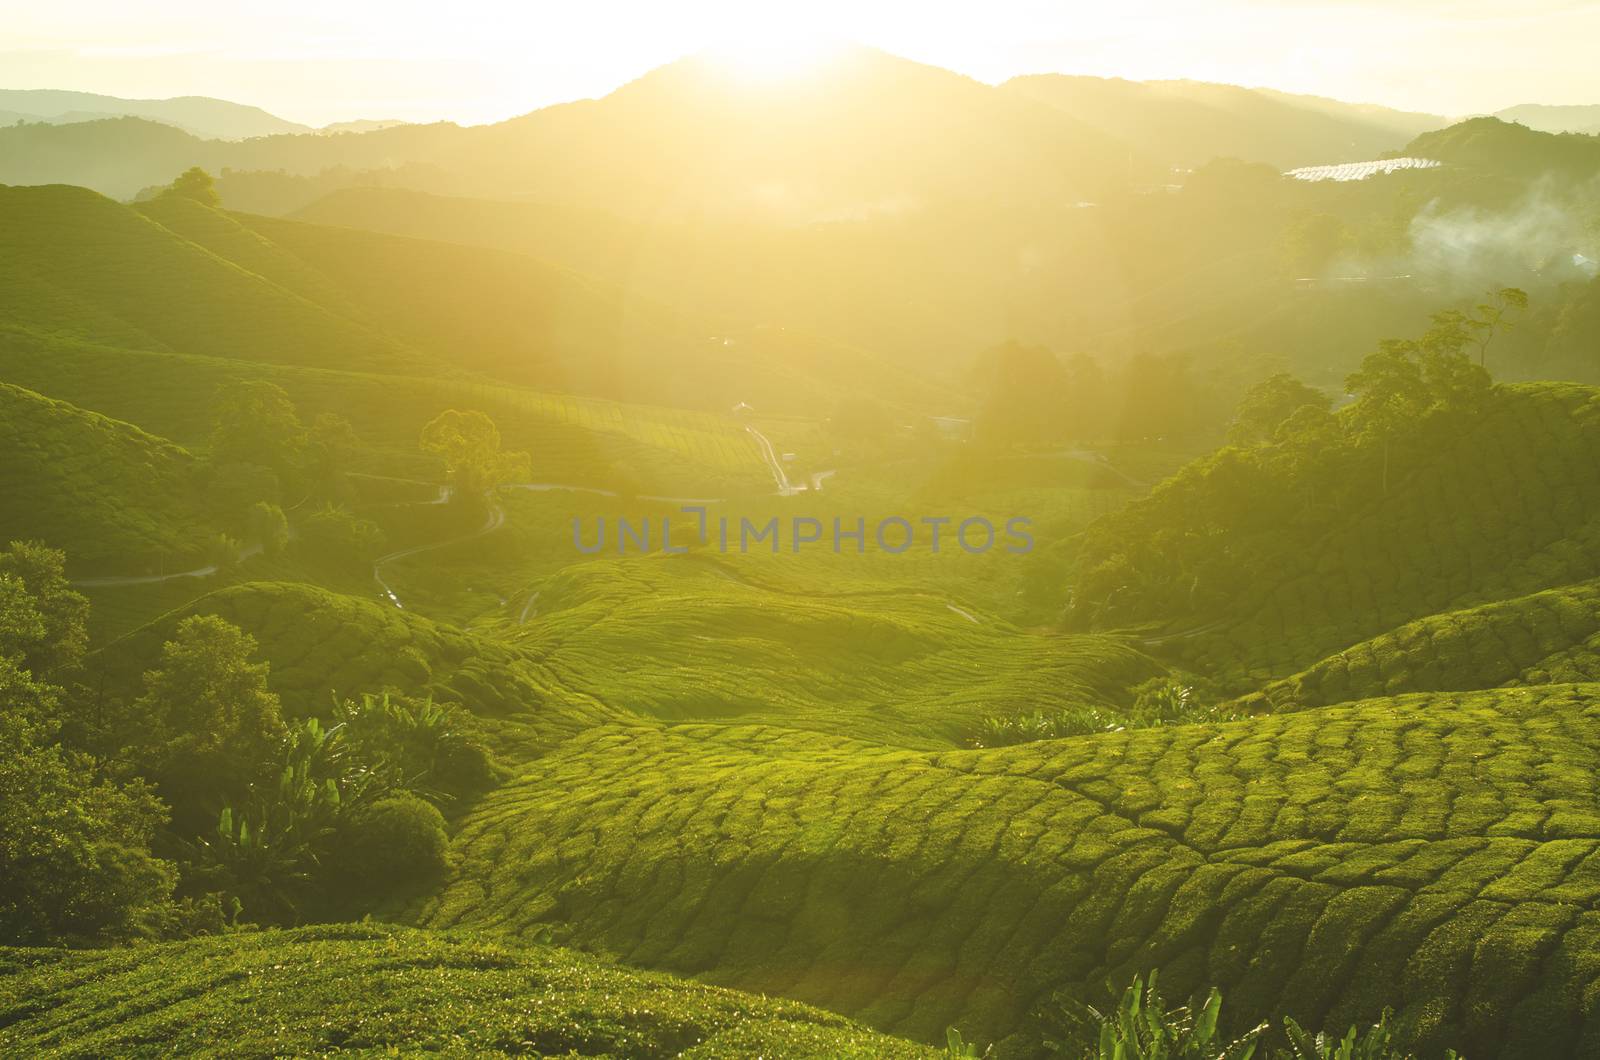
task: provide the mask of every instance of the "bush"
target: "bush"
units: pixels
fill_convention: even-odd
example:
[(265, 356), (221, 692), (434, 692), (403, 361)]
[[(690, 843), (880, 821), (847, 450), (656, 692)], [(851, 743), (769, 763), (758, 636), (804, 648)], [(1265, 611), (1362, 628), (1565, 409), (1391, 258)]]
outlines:
[[(1084, 1003), (1066, 1002), (1059, 1016), (1060, 1039), (1047, 1037), (1043, 1043), (1046, 1053), (1088, 1060), (1250, 1060), (1254, 1057), (1273, 1060), (1414, 1060), (1414, 1055), (1395, 1046), (1388, 1021), (1392, 1013), (1386, 1009), (1377, 1023), (1364, 1029), (1353, 1026), (1339, 1039), (1323, 1033), (1310, 1034), (1291, 1018), (1283, 1019), (1282, 1035), (1289, 1047), (1266, 1050), (1262, 1047), (1271, 1025), (1264, 1021), (1232, 1041), (1220, 1032), (1222, 993), (1213, 988), (1203, 1003), (1169, 1008), (1157, 988), (1158, 974), (1153, 969), (1146, 980), (1136, 975), (1111, 1011), (1105, 1014)], [(1443, 1060), (1459, 1060), (1458, 1054), (1447, 1049)]]
[(266, 555), (277, 555), (287, 547), (290, 537), (287, 519), (280, 506), (260, 500), (251, 507), (249, 515), (249, 534), (251, 539), (259, 543)]
[(329, 504), (324, 506), (305, 520), (301, 528), (301, 542), (312, 557), (346, 567), (361, 566), (370, 563), (380, 555), (385, 545), (385, 535), (376, 524), (356, 516), (343, 507)]
[(0, 711), (0, 881), (0, 942), (15, 945), (116, 942), (143, 934), (147, 920), (159, 912), (175, 884), (173, 866), (149, 854), (149, 842), (166, 815), (160, 803), (141, 782), (122, 786), (96, 778), (97, 766), (92, 760), (46, 743), (20, 718)]
[(1075, 706), (1050, 714), (1037, 711), (1030, 714), (985, 717), (979, 722), (977, 731), (969, 741), (974, 747), (983, 748), (1001, 747), (1020, 743), (1110, 731), (1124, 727), (1124, 721), (1113, 712), (1092, 706)]
[(436, 878), (448, 868), (448, 838), (443, 817), (435, 806), (413, 794), (394, 794), (378, 800), (349, 814), (343, 821), (335, 845), (336, 866), (350, 887), (364, 897), (381, 899), (411, 885)]

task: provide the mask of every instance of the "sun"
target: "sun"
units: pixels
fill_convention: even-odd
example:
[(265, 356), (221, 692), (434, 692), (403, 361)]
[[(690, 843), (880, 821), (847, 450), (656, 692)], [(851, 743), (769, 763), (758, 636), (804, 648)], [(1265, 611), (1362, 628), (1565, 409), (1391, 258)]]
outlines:
[(816, 71), (841, 52), (843, 43), (816, 27), (798, 23), (789, 18), (770, 17), (763, 19), (744, 19), (737, 25), (721, 27), (707, 53), (712, 60), (739, 80), (757, 82), (784, 82), (802, 79)]

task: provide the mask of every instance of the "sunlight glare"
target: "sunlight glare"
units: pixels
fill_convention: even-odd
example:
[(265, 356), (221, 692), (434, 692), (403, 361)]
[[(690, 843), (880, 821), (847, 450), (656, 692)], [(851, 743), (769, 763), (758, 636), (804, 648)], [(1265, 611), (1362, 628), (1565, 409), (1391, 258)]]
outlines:
[(773, 16), (769, 11), (766, 17), (745, 17), (736, 25), (723, 27), (707, 54), (720, 66), (740, 80), (759, 82), (786, 82), (803, 78), (815, 71), (840, 52), (842, 45), (819, 28), (798, 22), (792, 17)]

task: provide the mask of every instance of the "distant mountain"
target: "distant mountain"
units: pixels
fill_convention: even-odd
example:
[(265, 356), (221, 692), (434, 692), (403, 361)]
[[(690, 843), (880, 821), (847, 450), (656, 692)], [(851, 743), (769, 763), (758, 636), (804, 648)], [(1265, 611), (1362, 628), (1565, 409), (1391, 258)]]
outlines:
[(0, 129), (0, 183), (79, 183), (113, 196), (129, 197), (191, 165), (314, 176), (330, 169), (409, 171), (406, 187), (442, 194), (532, 199), (605, 209), (639, 218), (735, 216), (804, 221), (906, 212), (933, 202), (988, 199), (999, 186), (1017, 204), (1053, 198), (1094, 199), (1127, 182), (1151, 179), (1159, 168), (1114, 136), (1042, 104), (940, 69), (863, 48), (840, 54), (819, 77), (791, 83), (742, 83), (716, 62), (690, 58), (659, 69), (601, 99), (551, 107), (497, 125), (463, 128), (448, 124), (403, 126), (340, 136), (275, 136), (234, 143), (175, 139), (169, 130), (145, 128), (123, 121)]
[(1400, 147), (1421, 132), (1446, 125), (1446, 118), (1273, 91), (1194, 81), (1137, 82), (1118, 79), (1051, 74), (1015, 78), (1001, 86), (1003, 90), (1045, 102), (1098, 129), (1117, 136), (1144, 153), (1175, 166), (1192, 167), (1222, 156), (1265, 162), (1282, 169), (1368, 159)]
[(0, 187), (0, 326), (81, 343), (264, 364), (410, 376), (473, 376), (558, 391), (721, 410), (743, 399), (770, 411), (801, 400), (823, 407), (857, 384), (892, 397), (924, 390), (927, 385), (874, 362), (870, 355), (781, 330), (736, 332), (693, 310), (675, 310), (620, 283), (607, 283), (519, 253), (231, 213), (171, 195), (129, 207), (77, 186)]
[(1553, 133), (1565, 133), (1600, 134), (1600, 105), (1557, 105), (1523, 104), (1497, 112), (1493, 116), (1507, 122), (1516, 122), (1535, 130)]
[(310, 127), (281, 119), (259, 108), (206, 97), (191, 96), (160, 100), (137, 100), (87, 93), (44, 89), (38, 90), (0, 90), (0, 119), (9, 125), (19, 120), (64, 124), (118, 117), (139, 117), (173, 126), (207, 139), (236, 140), (271, 135), (310, 132)]
[(1575, 180), (1587, 180), (1600, 174), (1600, 137), (1573, 133), (1548, 133), (1492, 117), (1479, 117), (1462, 122), (1448, 128), (1423, 134), (1406, 147), (1406, 154), (1469, 166), (1500, 176), (1529, 181), (1542, 176), (1557, 176)]
[(332, 123), (322, 127), (316, 131), (325, 134), (356, 133), (364, 133), (406, 125), (411, 123), (398, 119), (382, 119), (374, 120), (364, 119)]

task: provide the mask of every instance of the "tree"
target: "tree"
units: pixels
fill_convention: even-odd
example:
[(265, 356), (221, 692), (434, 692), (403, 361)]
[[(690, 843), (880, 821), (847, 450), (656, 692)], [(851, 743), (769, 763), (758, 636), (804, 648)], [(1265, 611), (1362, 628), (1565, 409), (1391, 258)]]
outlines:
[(327, 504), (305, 519), (300, 525), (300, 540), (308, 553), (343, 567), (358, 567), (370, 563), (380, 555), (385, 545), (385, 534), (375, 523), (358, 517), (343, 507)]
[(254, 504), (250, 509), (249, 532), (252, 539), (259, 543), (267, 555), (279, 555), (288, 545), (290, 538), (289, 528), (286, 516), (279, 506), (262, 501)]
[(287, 393), (275, 384), (258, 380), (243, 380), (226, 385), (217, 391), (210, 444), (212, 464), (219, 465), (235, 462), (269, 467), (281, 476), (288, 476), (299, 467), (301, 455), (306, 443), (306, 432)]
[(1529, 302), (1528, 295), (1520, 288), (1506, 287), (1488, 292), (1487, 300), (1477, 304), (1475, 316), (1469, 319), (1468, 324), (1475, 337), (1479, 355), (1479, 368), (1486, 368), (1486, 357), (1487, 349), (1498, 333), (1511, 330), (1516, 324), (1515, 314), (1519, 315), (1527, 310)]
[(1230, 444), (1244, 446), (1262, 444), (1272, 441), (1279, 428), (1302, 408), (1309, 407), (1327, 411), (1331, 406), (1331, 398), (1325, 393), (1307, 385), (1287, 373), (1278, 373), (1254, 385), (1247, 391), (1237, 407), (1226, 438)]
[(47, 572), (59, 566), (59, 555), (43, 549), (13, 546), (4, 556), (12, 560), (12, 572), (0, 574), (0, 882), (0, 943), (32, 945), (118, 941), (139, 933), (147, 916), (166, 903), (174, 884), (173, 866), (149, 854), (150, 837), (165, 819), (162, 805), (141, 782), (121, 785), (102, 778), (97, 761), (54, 744), (61, 691), (25, 668), (26, 658), (52, 624), (81, 620), (81, 609), (49, 600), (50, 585), (37, 597), (14, 571), (32, 566), (23, 576), (38, 582), (37, 569)]
[(180, 621), (174, 638), (163, 645), (159, 667), (143, 674), (144, 693), (132, 704), (132, 715), (142, 730), (135, 742), (135, 754), (181, 814), (196, 812), (207, 798), (239, 790), (267, 763), (274, 743), (284, 732), (278, 697), (268, 689), (268, 664), (251, 662), (257, 641), (234, 625), (217, 616), (195, 615)]
[[(71, 588), (65, 573), (65, 553), (37, 543), (12, 542), (0, 554), (0, 576), (15, 579), (26, 593), (39, 618), (40, 633), (26, 643), (16, 643), (13, 648), (29, 670), (42, 679), (54, 679), (76, 668), (81, 662), (87, 646), (88, 600)], [(5, 645), (0, 644), (0, 651), (9, 651)]]
[(1384, 340), (1377, 351), (1367, 356), (1358, 370), (1347, 378), (1346, 387), (1358, 398), (1352, 413), (1358, 437), (1382, 446), (1381, 490), (1387, 496), (1391, 447), (1396, 436), (1422, 417), (1429, 405), (1429, 396), (1420, 365), (1414, 357), (1415, 343), (1408, 340)]
[(220, 196), (215, 187), (215, 180), (204, 170), (196, 165), (181, 173), (162, 194), (164, 197), (187, 198), (213, 208), (221, 206)]
[(990, 349), (980, 358), (973, 371), (973, 382), (985, 399), (976, 426), (979, 439), (1002, 445), (1041, 445), (1059, 440), (1063, 433), (1062, 410), (1065, 394), (1065, 377), (1061, 363), (1050, 350), (1012, 340)]
[(344, 494), (344, 475), (357, 445), (355, 433), (350, 423), (342, 416), (332, 413), (318, 414), (307, 436), (305, 452), (305, 469), (311, 485), (323, 495), (338, 499)]
[(1285, 255), (1291, 272), (1297, 277), (1319, 277), (1342, 256), (1355, 246), (1355, 239), (1343, 221), (1336, 216), (1325, 213), (1309, 214), (1291, 224), (1284, 236)]
[(501, 484), (527, 476), (529, 461), (527, 454), (518, 452), (502, 452), (500, 434), (492, 419), (481, 412), (449, 409), (423, 427), (420, 443), (423, 451), (441, 457), (452, 482), (456, 499), (475, 500)]
[(150, 854), (150, 840), (166, 817), (162, 805), (142, 782), (120, 785), (99, 777), (95, 761), (47, 742), (47, 732), (35, 729), (16, 713), (8, 693), (0, 692), (0, 795), (0, 923), (0, 940), (13, 946), (120, 941), (141, 933), (142, 921), (169, 899), (175, 880), (174, 866)]

